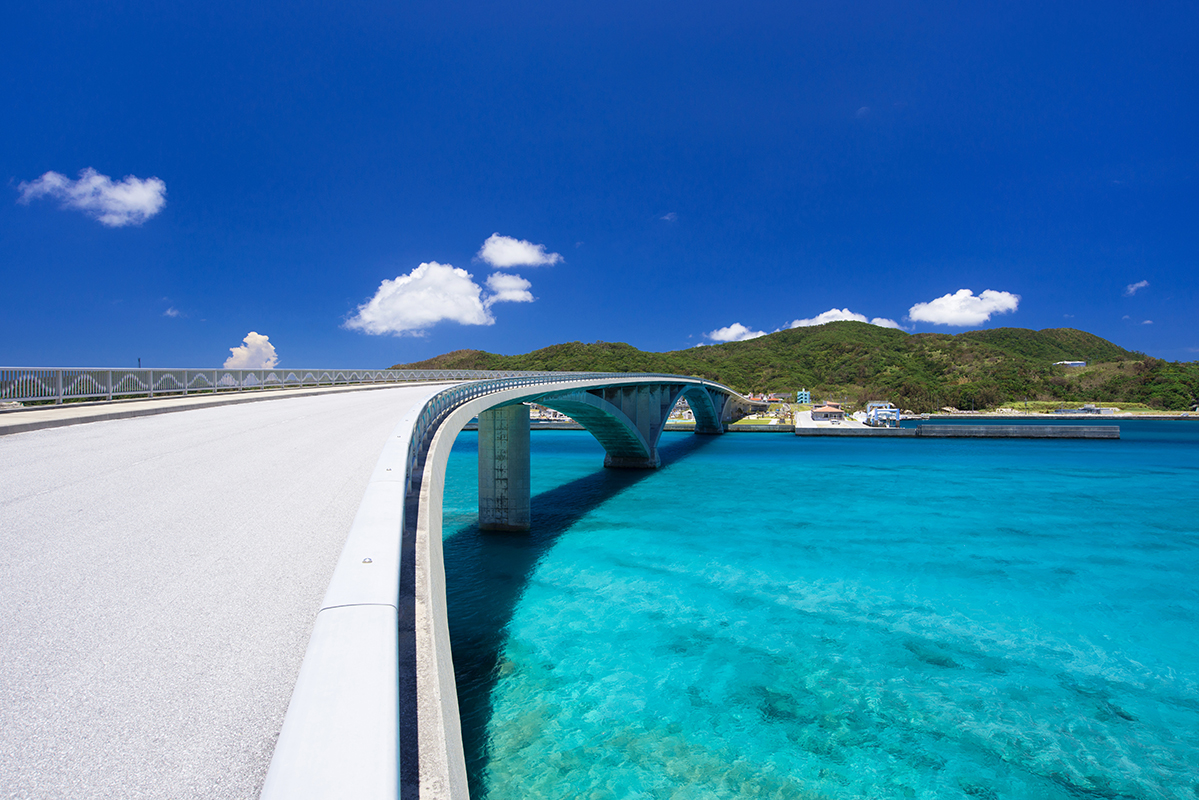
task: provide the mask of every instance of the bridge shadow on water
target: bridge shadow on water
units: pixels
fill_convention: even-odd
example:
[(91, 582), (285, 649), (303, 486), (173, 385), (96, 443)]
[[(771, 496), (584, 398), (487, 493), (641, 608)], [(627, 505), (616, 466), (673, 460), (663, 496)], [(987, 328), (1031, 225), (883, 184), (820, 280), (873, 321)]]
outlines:
[[(460, 528), (443, 539), (449, 624), (471, 798), (484, 798), (487, 792), (483, 781), (489, 757), (487, 728), (492, 712), (492, 692), (499, 676), (500, 659), (511, 618), (537, 565), (567, 529), (595, 508), (658, 471), (608, 469), (599, 466), (595, 473), (534, 496), (531, 501), (531, 530), (527, 533), (480, 531), (477, 523)], [(662, 469), (713, 441), (713, 436), (693, 435), (663, 444), (659, 447)]]

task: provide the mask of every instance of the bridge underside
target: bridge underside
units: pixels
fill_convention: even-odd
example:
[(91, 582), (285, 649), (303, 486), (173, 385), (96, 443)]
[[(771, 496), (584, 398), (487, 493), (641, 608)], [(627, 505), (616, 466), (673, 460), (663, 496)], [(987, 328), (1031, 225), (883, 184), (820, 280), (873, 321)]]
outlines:
[[(695, 419), (697, 434), (721, 434), (724, 430), (724, 422), (732, 415), (733, 405), (730, 396), (704, 386), (677, 384), (640, 384), (548, 393), (523, 398), (523, 402), (536, 402), (572, 417), (596, 438), (606, 451), (604, 466), (612, 468), (656, 469), (661, 465), (658, 443), (670, 413), (680, 398), (686, 398)], [(492, 408), (479, 414), (479, 523), (482, 530), (528, 531), (530, 519), (529, 415), (525, 404), (509, 404)]]

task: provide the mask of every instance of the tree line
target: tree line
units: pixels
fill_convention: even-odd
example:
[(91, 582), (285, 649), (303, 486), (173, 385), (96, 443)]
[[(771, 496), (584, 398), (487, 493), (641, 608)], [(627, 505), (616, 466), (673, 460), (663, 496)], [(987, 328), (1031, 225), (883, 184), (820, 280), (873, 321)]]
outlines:
[[(905, 409), (926, 413), (945, 406), (984, 409), (1028, 400), (1143, 404), (1161, 410), (1185, 410), (1196, 407), (1199, 365), (1195, 362), (1170, 362), (1125, 349), (1090, 333), (1068, 328), (1039, 330), (1000, 328), (955, 334), (910, 333), (852, 321), (841, 321), (819, 326), (786, 330), (749, 340), (661, 353), (646, 352), (620, 342), (562, 343), (521, 355), (500, 355), (477, 350), (458, 350), (418, 363), (394, 365), (405, 369), (481, 369), (668, 373), (704, 377), (743, 392), (790, 392), (807, 387), (818, 397), (844, 397), (861, 406), (871, 400), (888, 400)], [(1071, 368), (1054, 365), (1058, 361), (1087, 361), (1087, 368)]]

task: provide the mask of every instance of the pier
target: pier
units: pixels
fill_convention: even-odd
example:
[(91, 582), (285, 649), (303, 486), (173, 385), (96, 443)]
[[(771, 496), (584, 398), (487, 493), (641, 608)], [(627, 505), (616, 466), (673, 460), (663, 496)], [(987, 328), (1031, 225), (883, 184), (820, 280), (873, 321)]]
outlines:
[(794, 432), (798, 436), (835, 437), (934, 438), (938, 439), (957, 438), (1075, 439), (1120, 439), (1120, 428), (1115, 425), (1089, 426), (1067, 425), (951, 425), (924, 424), (909, 428), (829, 427), (797, 427)]
[[(910, 438), (1010, 438), (1033, 439), (1120, 439), (1120, 428), (1116, 425), (1081, 426), (1077, 425), (978, 425), (926, 424), (905, 428), (874, 428), (865, 426), (827, 427), (800, 427), (785, 423), (776, 425), (725, 425), (726, 433), (788, 434), (807, 437)], [(584, 426), (573, 422), (543, 422), (531, 421), (529, 430), (585, 430)], [(694, 426), (668, 423), (664, 427), (665, 432), (694, 432)], [(477, 423), (468, 423), (463, 430), (478, 430)]]

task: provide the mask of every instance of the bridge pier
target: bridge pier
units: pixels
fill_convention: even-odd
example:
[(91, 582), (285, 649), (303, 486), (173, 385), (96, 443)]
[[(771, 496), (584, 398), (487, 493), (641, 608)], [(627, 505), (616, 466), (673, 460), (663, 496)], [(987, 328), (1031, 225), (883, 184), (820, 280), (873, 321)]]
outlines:
[(481, 530), (506, 531), (528, 531), (530, 527), (530, 432), (528, 408), (520, 403), (490, 409), (479, 414), (478, 431), (478, 478), (479, 526)]
[(637, 456), (633, 457), (616, 455), (606, 453), (604, 464), (605, 468), (632, 469), (657, 469), (662, 465), (656, 446), (650, 458)]

